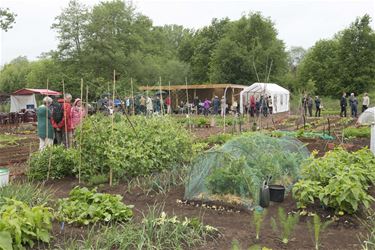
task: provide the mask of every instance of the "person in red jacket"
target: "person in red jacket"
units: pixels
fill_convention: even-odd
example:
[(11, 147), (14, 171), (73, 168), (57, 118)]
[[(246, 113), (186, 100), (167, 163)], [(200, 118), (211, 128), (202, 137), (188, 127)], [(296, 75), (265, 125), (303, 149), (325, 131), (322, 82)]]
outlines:
[[(61, 129), (62, 133), (62, 138), (64, 145), (68, 148), (72, 146), (73, 144), (73, 131), (71, 119), (71, 106), (70, 101), (71, 103), (72, 98), (71, 94), (65, 94), (63, 102), (63, 117), (61, 121), (57, 124), (53, 124), (54, 127)], [(59, 102), (61, 102), (60, 99)]]

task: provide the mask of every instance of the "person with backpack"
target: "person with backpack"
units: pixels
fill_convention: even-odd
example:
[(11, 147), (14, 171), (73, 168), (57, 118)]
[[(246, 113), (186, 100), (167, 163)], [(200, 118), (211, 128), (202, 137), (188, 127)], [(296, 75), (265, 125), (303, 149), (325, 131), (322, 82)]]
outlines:
[(57, 97), (53, 96), (52, 97), (52, 104), (50, 105), (51, 117), (51, 121), (54, 131), (54, 144), (56, 145), (62, 144), (62, 132), (61, 128), (58, 127), (58, 125), (61, 121), (63, 117), (63, 113), (62, 104), (64, 101), (63, 99), (57, 100)]
[[(62, 141), (65, 146), (65, 147), (70, 148), (73, 144), (73, 130), (71, 120), (71, 105), (70, 103), (72, 98), (71, 94), (65, 94), (63, 101), (62, 99), (63, 104), (62, 108), (63, 114), (62, 120), (57, 124), (56, 123), (56, 127), (62, 131)], [(61, 100), (58, 101), (61, 103)]]

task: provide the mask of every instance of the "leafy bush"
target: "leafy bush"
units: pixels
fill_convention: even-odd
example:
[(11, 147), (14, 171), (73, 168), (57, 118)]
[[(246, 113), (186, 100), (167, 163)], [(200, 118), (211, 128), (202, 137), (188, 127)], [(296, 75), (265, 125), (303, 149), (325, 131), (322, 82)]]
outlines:
[(36, 185), (28, 182), (22, 183), (12, 183), (0, 188), (0, 207), (7, 202), (7, 198), (12, 199), (23, 202), (31, 206), (41, 205), (46, 203), (50, 201), (51, 197), (51, 190), (43, 188), (42, 190), (41, 185)]
[(29, 206), (22, 202), (6, 198), (6, 202), (0, 208), (0, 249), (8, 250), (17, 249), (24, 249), (25, 244), (26, 245), (33, 247), (35, 241), (39, 240), (48, 243), (50, 239), (49, 231), (51, 230), (52, 226), (51, 219), (52, 221), (52, 214), (49, 208), (43, 206), (43, 205), (30, 208)]
[(111, 127), (111, 118), (100, 116), (92, 116), (85, 120), (83, 125), (82, 144), (82, 166), (81, 173), (83, 178), (87, 179), (91, 176), (109, 173), (110, 168), (112, 168), (114, 177), (118, 178), (140, 176), (144, 176), (180, 165), (185, 162), (189, 161), (192, 154), (192, 139), (186, 130), (176, 123), (176, 121), (168, 117), (159, 117), (149, 118), (137, 116), (131, 118), (134, 125), (134, 131), (126, 119), (121, 117), (114, 123), (113, 134)]
[(60, 179), (64, 177), (73, 175), (74, 168), (78, 165), (79, 161), (79, 153), (75, 148), (67, 149), (62, 146), (54, 146), (52, 147), (48, 147), (44, 150), (33, 153), (30, 159), (29, 164), (29, 168), (27, 172), (28, 178), (32, 180), (46, 180), (49, 172), (49, 179)]
[(348, 127), (343, 130), (343, 133), (346, 138), (354, 137), (355, 138), (370, 138), (371, 134), (371, 132), (370, 127)]
[(367, 192), (368, 187), (375, 183), (375, 158), (371, 152), (366, 148), (353, 153), (350, 153), (341, 148), (328, 152), (323, 158), (317, 158), (311, 157), (303, 164), (302, 171), (302, 179), (296, 183), (293, 189), (293, 193), (294, 197), (297, 201), (299, 206), (304, 206), (318, 200), (324, 205), (343, 212), (353, 213), (357, 211), (362, 204), (367, 208), (374, 199)]
[(132, 206), (128, 206), (122, 203), (122, 196), (118, 195), (113, 195), (101, 193), (97, 193), (95, 189), (91, 191), (86, 188), (75, 187), (69, 194), (68, 198), (58, 200), (58, 205), (57, 218), (61, 221), (68, 222), (69, 224), (74, 223), (86, 225), (97, 222), (124, 221), (130, 220), (133, 215)]

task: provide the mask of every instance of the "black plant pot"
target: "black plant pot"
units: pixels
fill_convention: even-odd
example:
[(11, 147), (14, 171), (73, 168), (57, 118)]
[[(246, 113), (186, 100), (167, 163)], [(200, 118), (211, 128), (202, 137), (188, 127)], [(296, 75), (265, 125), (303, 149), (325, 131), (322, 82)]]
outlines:
[(285, 187), (281, 185), (269, 185), (270, 199), (270, 201), (277, 202), (283, 202), (285, 193)]

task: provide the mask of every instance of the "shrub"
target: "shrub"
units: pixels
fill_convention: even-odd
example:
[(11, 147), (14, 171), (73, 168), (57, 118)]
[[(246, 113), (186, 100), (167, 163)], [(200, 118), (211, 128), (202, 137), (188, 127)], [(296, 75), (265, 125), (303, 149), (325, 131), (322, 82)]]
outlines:
[(126, 221), (130, 220), (133, 214), (132, 209), (131, 211), (132, 206), (127, 206), (122, 203), (122, 196), (118, 195), (113, 195), (101, 193), (97, 193), (95, 189), (91, 191), (86, 188), (75, 187), (69, 194), (68, 198), (58, 200), (58, 205), (57, 218), (61, 221), (68, 222), (69, 224), (74, 223), (86, 225), (92, 223), (101, 222), (122, 221)]
[(183, 128), (174, 120), (168, 117), (160, 117), (148, 118), (139, 116), (131, 118), (134, 125), (134, 130), (125, 118), (121, 117), (114, 123), (113, 132), (110, 118), (101, 116), (94, 116), (86, 119), (83, 125), (82, 140), (82, 164), (81, 173), (83, 178), (86, 179), (93, 175), (108, 174), (111, 167), (112, 168), (114, 177), (117, 178), (143, 176), (170, 169), (176, 165), (180, 165), (185, 162), (189, 161), (192, 154), (192, 139), (187, 130)]
[(374, 199), (367, 192), (368, 187), (375, 183), (375, 158), (371, 152), (366, 148), (353, 153), (350, 153), (341, 148), (328, 152), (323, 158), (318, 158), (310, 157), (309, 160), (305, 161), (302, 167), (302, 179), (296, 183), (293, 189), (293, 193), (294, 197), (297, 201), (299, 206), (304, 206), (318, 200), (327, 207), (331, 207), (338, 211), (343, 211), (349, 213), (353, 213), (357, 211), (362, 204), (367, 208)]
[(22, 202), (6, 198), (6, 203), (0, 207), (0, 249), (8, 250), (9, 249), (24, 249), (23, 246), (27, 245), (33, 247), (35, 241), (39, 240), (48, 243), (50, 239), (49, 231), (51, 230), (52, 226), (51, 219), (52, 221), (52, 214), (49, 208), (42, 206), (37, 206), (30, 208), (29, 206)]
[(34, 180), (46, 180), (48, 175), (50, 179), (60, 179), (64, 177), (73, 175), (74, 169), (79, 163), (79, 152), (75, 149), (67, 149), (62, 146), (55, 146), (51, 147), (48, 147), (44, 150), (33, 153), (30, 159), (29, 164), (29, 168), (26, 173), (29, 179)]

